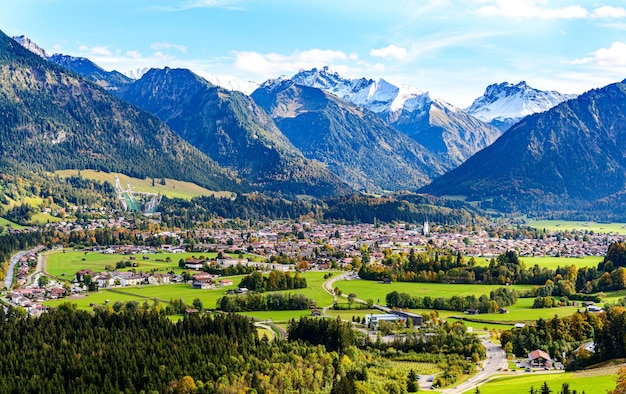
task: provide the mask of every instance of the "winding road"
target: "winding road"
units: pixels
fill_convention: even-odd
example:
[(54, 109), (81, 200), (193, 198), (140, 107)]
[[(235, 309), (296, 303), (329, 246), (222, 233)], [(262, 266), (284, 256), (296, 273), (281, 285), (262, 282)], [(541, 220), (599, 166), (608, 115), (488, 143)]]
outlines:
[(20, 251), (11, 257), (8, 268), (5, 274), (4, 285), (4, 289), (10, 289), (12, 285), (15, 269), (15, 267), (21, 258), (26, 255), (30, 251)]
[(453, 388), (449, 388), (442, 391), (443, 394), (460, 394), (472, 389), (473, 389), (486, 381), (493, 375), (500, 373), (500, 369), (508, 369), (508, 363), (506, 353), (502, 350), (501, 346), (493, 343), (486, 338), (482, 338), (481, 341), (486, 350), (486, 359), (483, 363), (483, 368), (477, 373), (464, 382)]

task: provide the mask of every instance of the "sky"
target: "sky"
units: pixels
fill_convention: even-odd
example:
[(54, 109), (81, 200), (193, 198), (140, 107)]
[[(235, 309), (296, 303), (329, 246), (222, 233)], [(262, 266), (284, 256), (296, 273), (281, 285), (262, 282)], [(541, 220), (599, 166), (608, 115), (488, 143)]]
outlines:
[(347, 78), (383, 78), (393, 83), (413, 86), (461, 108), (467, 107), (493, 83), (526, 81), (530, 86), (540, 89), (579, 94), (626, 78), (626, 0), (570, 1), (524, 0), (308, 0), (4, 0), (0, 12), (0, 30), (10, 36), (25, 35), (49, 52), (89, 58), (104, 69), (125, 72), (142, 68), (185, 67), (201, 75), (231, 76), (243, 80), (260, 82), (283, 75), (291, 76), (300, 70), (326, 66)]

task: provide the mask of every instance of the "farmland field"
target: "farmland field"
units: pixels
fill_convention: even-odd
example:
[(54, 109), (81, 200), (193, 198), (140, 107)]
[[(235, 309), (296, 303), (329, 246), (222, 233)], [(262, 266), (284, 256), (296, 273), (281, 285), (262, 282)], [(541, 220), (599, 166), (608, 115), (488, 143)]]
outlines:
[[(189, 199), (199, 196), (214, 195), (217, 197), (231, 197), (231, 192), (217, 192), (206, 189), (193, 183), (175, 180), (169, 178), (165, 179), (165, 185), (160, 184), (160, 179), (154, 179), (154, 187), (152, 178), (148, 178), (142, 179), (129, 177), (123, 174), (109, 173), (92, 170), (81, 170), (80, 174), (83, 178), (96, 180), (101, 182), (108, 181), (111, 185), (115, 185), (115, 175), (118, 175), (122, 187), (126, 188), (128, 182), (134, 192), (144, 192), (156, 194), (161, 194), (173, 198)], [(59, 170), (54, 173), (62, 177), (77, 176), (78, 170)]]
[(91, 311), (93, 308), (90, 304), (102, 305), (106, 305), (106, 300), (109, 300), (109, 304), (111, 305), (117, 301), (125, 302), (134, 301), (143, 302), (147, 299), (131, 295), (112, 293), (108, 291), (100, 291), (98, 292), (85, 293), (84, 295), (46, 301), (42, 304), (49, 307), (56, 307), (65, 303), (71, 303), (76, 305), (78, 309), (87, 310)]
[[(440, 297), (449, 298), (455, 295), (461, 296), (474, 295), (478, 297), (483, 294), (487, 295), (494, 289), (504, 287), (500, 285), (447, 284), (408, 282), (395, 282), (391, 284), (384, 284), (375, 281), (355, 280), (335, 282), (335, 286), (339, 287), (345, 295), (354, 291), (359, 298), (372, 297), (377, 304), (385, 305), (386, 294), (395, 291), (421, 297), (428, 296), (435, 298)], [(439, 311), (440, 317), (447, 318), (453, 316), (459, 316), (463, 318), (468, 318), (477, 322), (464, 321), (467, 326), (481, 330), (485, 327), (505, 329), (518, 322), (526, 322), (535, 321), (540, 318), (548, 319), (557, 316), (568, 316), (577, 311), (579, 307), (561, 307), (536, 309), (532, 308), (534, 298), (519, 298), (516, 304), (507, 307), (508, 313), (503, 314), (495, 313), (474, 315), (470, 316), (458, 311)], [(520, 290), (532, 289), (533, 285), (513, 285), (508, 288)], [(413, 310), (417, 313), (428, 314), (432, 310)], [(608, 295), (616, 299), (620, 298), (609, 293)]]
[(266, 321), (270, 320), (275, 323), (286, 323), (293, 319), (298, 319), (303, 316), (311, 316), (311, 310), (296, 310), (292, 311), (265, 311), (243, 312), (238, 313), (247, 316), (252, 317), (261, 321)]
[[(147, 300), (151, 303), (154, 298), (162, 302), (168, 302), (173, 299), (183, 299), (184, 303), (191, 304), (196, 297), (201, 300), (204, 308), (214, 309), (218, 299), (224, 296), (227, 290), (236, 288), (242, 276), (225, 277), (233, 280), (234, 284), (230, 286), (218, 287), (214, 289), (195, 289), (189, 284), (152, 285), (119, 287), (112, 289), (104, 289), (94, 293), (86, 293), (87, 297), (69, 298), (45, 302), (47, 306), (53, 307), (66, 302), (75, 303), (80, 309), (91, 309), (90, 303), (105, 305), (105, 300), (109, 299), (111, 304), (118, 300), (124, 302), (133, 300), (143, 302)], [(302, 274), (307, 280), (308, 287), (304, 289), (288, 290), (284, 292), (294, 294), (299, 293), (315, 300), (321, 306), (331, 305), (334, 299), (322, 289), (323, 277), (328, 272), (310, 272)], [(277, 320), (282, 320), (286, 321), (293, 317), (297, 318), (303, 314), (310, 315), (310, 310), (303, 311), (251, 312), (251, 314), (258, 314), (263, 321), (275, 314)]]
[(603, 260), (603, 256), (586, 256), (578, 258), (574, 257), (558, 257), (547, 256), (543, 257), (520, 257), (520, 260), (525, 264), (526, 269), (537, 265), (543, 268), (555, 269), (558, 267), (568, 267), (574, 264), (577, 268), (590, 267), (597, 267), (598, 263)]
[[(478, 297), (484, 294), (488, 295), (493, 290), (505, 286), (499, 285), (471, 284), (449, 284), (433, 283), (411, 282), (395, 282), (391, 284), (383, 284), (382, 282), (362, 280), (343, 280), (335, 282), (334, 286), (339, 287), (344, 294), (356, 293), (358, 298), (363, 299), (371, 298), (376, 303), (384, 303), (386, 295), (393, 291), (397, 291), (401, 293), (407, 293), (413, 296), (428, 296), (436, 298), (441, 297), (449, 298), (455, 295), (460, 296), (474, 295)], [(507, 287), (521, 291), (532, 289), (533, 285), (513, 285)]]
[[(537, 390), (543, 385), (544, 381), (548, 384), (552, 392), (556, 393), (560, 391), (562, 383), (567, 382), (570, 384), (570, 390), (575, 390), (579, 393), (585, 392), (590, 394), (595, 393), (605, 393), (606, 391), (615, 387), (615, 378), (616, 368), (612, 367), (597, 370), (551, 374), (542, 374), (519, 372), (515, 375), (504, 376), (498, 377), (480, 386), (480, 394), (499, 394), (522, 393), (528, 393), (532, 385)], [(466, 392), (465, 394), (472, 394), (476, 391), (473, 389)]]
[[(104, 271), (107, 265), (111, 265), (115, 267), (116, 262), (123, 261), (128, 261), (137, 264), (136, 270), (146, 272), (154, 270), (164, 273), (170, 271), (180, 273), (185, 270), (178, 267), (178, 261), (192, 256), (197, 258), (201, 255), (208, 259), (216, 259), (217, 253), (172, 253), (138, 254), (134, 255), (135, 260), (130, 261), (130, 255), (112, 254), (105, 254), (97, 252), (67, 251), (51, 253), (47, 255), (46, 271), (53, 276), (59, 277), (72, 278), (76, 272), (82, 269), (90, 269), (96, 272)], [(260, 260), (259, 256), (244, 254), (244, 258), (248, 258), (251, 262)], [(134, 267), (128, 267), (119, 270), (122, 271), (128, 271)], [(171, 258), (171, 262), (166, 262), (167, 257)], [(147, 256), (148, 260), (144, 260), (142, 256)], [(163, 261), (156, 261), (158, 259)]]
[(594, 222), (572, 221), (550, 220), (532, 220), (527, 222), (530, 227), (540, 229), (545, 229), (549, 231), (583, 230), (593, 231), (597, 233), (605, 233), (626, 234), (626, 223), (602, 223)]

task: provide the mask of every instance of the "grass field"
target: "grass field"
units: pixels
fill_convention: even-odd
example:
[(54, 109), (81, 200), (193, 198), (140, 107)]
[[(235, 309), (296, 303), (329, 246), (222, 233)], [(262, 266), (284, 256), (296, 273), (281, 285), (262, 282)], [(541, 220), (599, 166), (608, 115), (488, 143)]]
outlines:
[[(451, 284), (429, 283), (407, 282), (395, 282), (391, 284), (383, 284), (382, 282), (361, 280), (342, 280), (335, 282), (334, 286), (339, 287), (344, 294), (356, 293), (358, 298), (363, 299), (371, 298), (376, 303), (384, 303), (387, 294), (393, 291), (397, 291), (401, 293), (407, 293), (413, 296), (417, 296), (443, 297), (448, 298), (454, 295), (462, 296), (475, 295), (478, 297), (484, 294), (488, 295), (493, 290), (504, 286), (501, 285), (467, 284)], [(509, 287), (518, 290), (528, 290), (532, 288), (532, 285), (514, 285)]]
[[(390, 284), (383, 284), (375, 281), (355, 280), (334, 282), (345, 294), (355, 292), (359, 298), (372, 297), (375, 302), (384, 305), (387, 293), (395, 291), (421, 297), (425, 296), (450, 298), (455, 295), (463, 296), (474, 295), (478, 297), (483, 294), (488, 295), (492, 290), (503, 286), (496, 285), (448, 284), (429, 283), (397, 282)], [(568, 316), (577, 311), (579, 307), (561, 307), (536, 309), (532, 308), (534, 298), (519, 298), (516, 304), (507, 307), (509, 313), (503, 314), (494, 313), (469, 316), (457, 311), (439, 311), (440, 317), (447, 318), (454, 316), (471, 319), (476, 321), (464, 321), (465, 325), (477, 330), (483, 330), (485, 326), (490, 329), (496, 328), (506, 329), (518, 322), (533, 322), (540, 318), (548, 319), (557, 316)], [(526, 290), (531, 289), (533, 285), (515, 285), (509, 287), (518, 290)], [(612, 301), (620, 298), (621, 294), (608, 293)], [(429, 314), (432, 310), (412, 310), (421, 314)], [(356, 311), (350, 311), (349, 316), (356, 315)]]
[[(126, 188), (127, 183), (130, 183), (132, 190), (136, 192), (144, 192), (164, 195), (168, 197), (175, 198), (190, 199), (197, 196), (212, 195), (220, 197), (231, 197), (231, 192), (218, 192), (209, 190), (193, 183), (175, 180), (169, 178), (165, 179), (165, 185), (160, 185), (160, 179), (154, 179), (154, 187), (152, 184), (152, 178), (138, 179), (140, 178), (132, 178), (123, 174), (109, 173), (92, 170), (80, 170), (81, 177), (101, 181), (107, 181), (115, 186), (115, 175), (118, 175), (122, 187)], [(76, 176), (79, 172), (76, 170), (59, 170), (54, 173), (62, 177)]]
[(78, 297), (64, 298), (62, 299), (45, 301), (43, 304), (50, 307), (56, 307), (62, 304), (67, 303), (77, 304), (76, 305), (78, 309), (87, 310), (91, 311), (93, 308), (90, 304), (102, 305), (106, 305), (106, 300), (109, 300), (110, 305), (117, 301), (125, 302), (134, 301), (143, 302), (147, 299), (131, 295), (114, 293), (107, 291), (101, 291), (99, 292), (86, 293)]
[[(74, 299), (68, 298), (44, 302), (47, 306), (54, 307), (66, 302), (75, 303), (79, 309), (91, 309), (91, 304), (105, 304), (105, 300), (109, 300), (111, 304), (118, 300), (124, 302), (133, 300), (143, 302), (147, 300), (151, 303), (154, 298), (162, 302), (168, 302), (173, 299), (183, 299), (185, 303), (190, 304), (197, 298), (201, 300), (204, 308), (214, 309), (218, 299), (224, 296), (227, 290), (236, 288), (242, 276), (228, 277), (234, 281), (232, 286), (219, 287), (215, 289), (195, 289), (189, 284), (178, 284), (146, 286), (136, 286), (120, 287), (113, 289), (103, 289), (96, 293), (87, 293), (87, 296)], [(308, 287), (304, 289), (290, 290), (284, 291), (292, 294), (301, 293), (315, 300), (320, 306), (331, 305), (334, 298), (324, 291), (322, 287), (325, 272), (309, 272), (302, 274), (307, 280)], [(270, 318), (277, 321), (289, 321), (292, 317), (297, 318), (303, 315), (310, 315), (310, 310), (303, 311), (271, 311), (253, 312), (247, 313), (263, 320)], [(98, 260), (99, 265), (102, 260)]]
[[(520, 257), (520, 259), (524, 264), (527, 269), (537, 265), (542, 268), (556, 269), (558, 267), (568, 267), (574, 264), (577, 268), (590, 267), (597, 267), (598, 263), (603, 260), (603, 257), (597, 256), (586, 256), (578, 258), (574, 257), (561, 257), (544, 256), (540, 257)], [(481, 259), (476, 259), (477, 265), (486, 266), (489, 264), (489, 259), (479, 258)]]
[(572, 221), (550, 220), (532, 220), (527, 223), (531, 227), (539, 229), (545, 229), (549, 231), (581, 230), (593, 231), (597, 233), (605, 233), (626, 234), (626, 223), (604, 223), (592, 222)]
[(6, 228), (9, 226), (15, 229), (21, 229), (25, 228), (24, 226), (14, 223), (4, 218), (0, 217), (0, 226), (4, 227), (3, 231), (1, 232), (0, 233), (6, 232)]
[[(570, 390), (575, 390), (579, 393), (585, 392), (589, 394), (604, 393), (608, 390), (615, 387), (615, 380), (616, 367), (610, 367), (597, 370), (551, 374), (542, 374), (519, 372), (515, 375), (503, 376), (494, 379), (480, 386), (480, 394), (497, 394), (528, 393), (532, 385), (537, 391), (543, 384), (545, 380), (553, 393), (560, 392), (561, 387), (564, 382), (570, 383)], [(476, 391), (473, 389), (466, 392), (465, 394), (472, 394)]]
[[(105, 254), (97, 252), (93, 252), (71, 251), (65, 250), (65, 253), (61, 252), (56, 252), (48, 254), (46, 260), (46, 271), (53, 276), (67, 278), (72, 278), (76, 272), (82, 269), (90, 269), (96, 272), (104, 271), (107, 265), (113, 265), (114, 268), (118, 261), (128, 261), (139, 265), (134, 268), (138, 271), (148, 272), (154, 270), (165, 273), (171, 271), (179, 273), (185, 270), (178, 267), (178, 261), (192, 256), (197, 258), (202, 255), (207, 259), (215, 259), (218, 253), (170, 253), (140, 254), (134, 255), (135, 259), (131, 261), (129, 255), (111, 254)], [(244, 258), (248, 258), (251, 261), (262, 261), (261, 257), (254, 255), (244, 254)], [(119, 271), (128, 271), (134, 267), (127, 267)], [(171, 262), (164, 261), (169, 257)], [(149, 257), (144, 261), (143, 256)], [(163, 261), (156, 261), (158, 259)]]
[(244, 312), (240, 312), (239, 314), (257, 319), (261, 321), (266, 321), (270, 320), (275, 323), (286, 323), (293, 319), (298, 319), (302, 316), (311, 316), (311, 310), (297, 310), (295, 311), (266, 311)]

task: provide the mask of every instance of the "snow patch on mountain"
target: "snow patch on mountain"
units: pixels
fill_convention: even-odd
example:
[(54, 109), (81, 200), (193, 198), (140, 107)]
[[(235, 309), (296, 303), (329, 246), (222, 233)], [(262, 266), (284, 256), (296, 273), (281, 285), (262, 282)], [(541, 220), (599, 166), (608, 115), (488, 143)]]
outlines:
[(507, 82), (489, 85), (486, 90), (483, 96), (476, 99), (471, 106), (466, 109), (466, 112), (483, 121), (491, 123), (501, 128), (507, 129), (525, 116), (540, 112), (544, 112), (565, 101), (576, 97), (576, 95), (562, 94), (556, 91), (542, 91), (528, 86), (524, 80), (515, 85)]
[(39, 56), (45, 59), (47, 59), (50, 57), (48, 53), (29, 38), (24, 35), (19, 36), (13, 36), (12, 38), (22, 46), (27, 49)]
[[(349, 79), (343, 78), (337, 73), (324, 66), (322, 69), (302, 70), (290, 79), (297, 84), (321, 89), (337, 96), (353, 104), (364, 107), (378, 114), (386, 114), (389, 121), (393, 121), (403, 111), (412, 113), (417, 111), (421, 112), (428, 111), (432, 102), (439, 102), (443, 106), (450, 107), (453, 111), (458, 109), (442, 101), (434, 98), (428, 93), (413, 87), (400, 84), (396, 84), (381, 78), (375, 80), (363, 78), (357, 79)], [(278, 79), (266, 82), (266, 84), (279, 84), (286, 79), (282, 77)]]
[(128, 77), (132, 79), (138, 80), (139, 79), (151, 69), (148, 67), (142, 67), (144, 68), (139, 68), (131, 70), (128, 70), (121, 73)]

